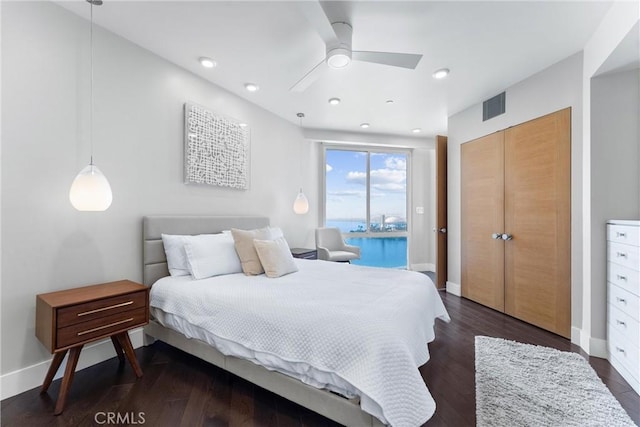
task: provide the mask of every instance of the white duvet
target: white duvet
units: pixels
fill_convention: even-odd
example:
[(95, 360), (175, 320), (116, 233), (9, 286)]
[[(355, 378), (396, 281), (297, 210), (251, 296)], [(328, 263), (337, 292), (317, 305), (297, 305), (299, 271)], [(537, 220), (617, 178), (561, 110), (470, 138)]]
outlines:
[(393, 426), (419, 426), (428, 420), (435, 411), (435, 404), (417, 368), (429, 360), (427, 343), (434, 340), (434, 322), (436, 317), (449, 322), (449, 316), (431, 280), (423, 274), (409, 271), (366, 267), (330, 262), (295, 259), (300, 271), (275, 279), (259, 276), (246, 276), (241, 273), (197, 280), (186, 277), (165, 277), (154, 284), (151, 290), (151, 306), (163, 311), (163, 323), (191, 338), (197, 338), (216, 347), (224, 354), (250, 359), (270, 369), (289, 374), (313, 386), (327, 388), (349, 396), (358, 395), (364, 411)]

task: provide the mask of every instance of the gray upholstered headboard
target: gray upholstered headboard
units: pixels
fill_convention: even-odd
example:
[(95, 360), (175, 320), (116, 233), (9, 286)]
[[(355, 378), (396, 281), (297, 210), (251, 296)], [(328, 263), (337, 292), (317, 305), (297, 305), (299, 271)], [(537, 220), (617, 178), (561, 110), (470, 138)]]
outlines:
[(143, 283), (149, 287), (159, 279), (169, 275), (161, 234), (187, 235), (208, 234), (218, 233), (232, 228), (245, 229), (261, 228), (269, 225), (269, 219), (265, 217), (221, 216), (145, 216), (143, 220)]

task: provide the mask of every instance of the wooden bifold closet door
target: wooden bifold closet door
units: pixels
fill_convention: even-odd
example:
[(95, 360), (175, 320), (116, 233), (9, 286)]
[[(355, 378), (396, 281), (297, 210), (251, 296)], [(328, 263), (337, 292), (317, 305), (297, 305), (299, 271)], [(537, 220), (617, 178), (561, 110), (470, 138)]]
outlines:
[(566, 337), (570, 337), (570, 139), (571, 110), (568, 108), (464, 144), (461, 149), (462, 189), (462, 295), (468, 298), (545, 329)]

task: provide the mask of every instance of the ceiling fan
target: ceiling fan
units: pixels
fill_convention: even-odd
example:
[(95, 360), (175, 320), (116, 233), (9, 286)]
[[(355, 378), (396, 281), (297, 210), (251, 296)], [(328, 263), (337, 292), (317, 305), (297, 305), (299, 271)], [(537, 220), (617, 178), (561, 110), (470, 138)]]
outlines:
[(422, 54), (415, 54), (369, 51), (352, 51), (352, 26), (347, 22), (332, 22), (325, 12), (320, 3), (316, 1), (304, 1), (302, 2), (295, 2), (296, 6), (316, 30), (325, 43), (326, 49), (326, 57), (294, 84), (289, 90), (295, 92), (302, 92), (323, 75), (328, 70), (327, 66), (333, 68), (345, 68), (354, 60), (374, 63), (410, 69), (415, 69), (422, 57)]

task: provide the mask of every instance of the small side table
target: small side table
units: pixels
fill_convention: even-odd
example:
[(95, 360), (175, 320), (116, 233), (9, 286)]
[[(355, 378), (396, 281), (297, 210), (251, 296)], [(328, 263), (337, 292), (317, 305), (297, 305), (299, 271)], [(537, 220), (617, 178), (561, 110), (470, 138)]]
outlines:
[(36, 295), (36, 336), (41, 342), (54, 356), (41, 388), (41, 393), (46, 393), (65, 356), (69, 351), (69, 356), (55, 408), (54, 414), (58, 415), (63, 412), (66, 400), (73, 378), (80, 353), (84, 344), (104, 338), (110, 337), (118, 357), (123, 363), (125, 355), (139, 379), (143, 374), (137, 361), (129, 336), (128, 330), (145, 325), (149, 322), (149, 287), (127, 280), (113, 282)]
[(307, 259), (316, 260), (317, 258), (317, 250), (315, 249), (301, 248), (291, 248), (291, 252), (294, 258)]

